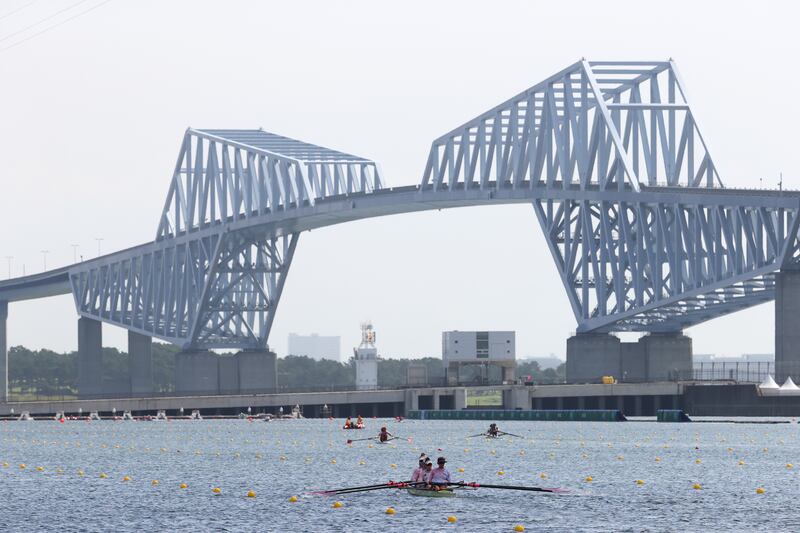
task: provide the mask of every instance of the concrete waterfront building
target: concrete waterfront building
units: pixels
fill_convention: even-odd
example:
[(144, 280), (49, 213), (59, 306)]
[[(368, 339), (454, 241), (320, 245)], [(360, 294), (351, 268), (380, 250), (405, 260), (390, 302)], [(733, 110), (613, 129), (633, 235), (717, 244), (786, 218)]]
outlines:
[(369, 321), (361, 324), (361, 342), (358, 348), (354, 348), (354, 353), (356, 369), (356, 390), (370, 390), (377, 389), (378, 384), (377, 379), (377, 371), (378, 353), (375, 344), (376, 336), (372, 325)]
[(302, 335), (294, 333), (289, 333), (288, 338), (288, 346), (287, 355), (306, 356), (316, 360), (327, 359), (335, 361), (340, 361), (341, 355), (341, 336), (323, 336), (313, 332), (309, 335)]
[(447, 331), (442, 333), (442, 358), (446, 373), (447, 383), (451, 385), (465, 383), (496, 383), (513, 381), (516, 367), (515, 350), (515, 331)]

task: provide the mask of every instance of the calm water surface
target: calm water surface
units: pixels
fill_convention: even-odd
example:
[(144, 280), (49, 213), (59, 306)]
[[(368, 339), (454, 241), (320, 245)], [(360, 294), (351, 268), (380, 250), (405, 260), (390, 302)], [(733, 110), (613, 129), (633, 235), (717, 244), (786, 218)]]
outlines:
[[(512, 531), (518, 523), (530, 531), (798, 531), (800, 448), (797, 423), (779, 425), (527, 422), (504, 422), (499, 427), (525, 438), (465, 438), (486, 429), (482, 421), (369, 421), (365, 431), (341, 431), (341, 421), (306, 420), (278, 422), (204, 421), (155, 422), (8, 422), (0, 425), (0, 531), (126, 532), (130, 531)], [(454, 479), (491, 483), (568, 488), (569, 492), (557, 495), (482, 489), (450, 499), (415, 498), (392, 489), (331, 498), (307, 494), (313, 490), (408, 479), (420, 452), (446, 456)], [(347, 446), (346, 439), (370, 436), (383, 424), (403, 439), (383, 446), (359, 441)], [(384, 514), (389, 505), (397, 509), (394, 517)], [(449, 515), (457, 516), (456, 524), (446, 522)], [(336, 500), (343, 502), (343, 508), (331, 508)], [(291, 495), (299, 496), (298, 503), (288, 503)], [(250, 489), (258, 495), (254, 498), (245, 497)]]

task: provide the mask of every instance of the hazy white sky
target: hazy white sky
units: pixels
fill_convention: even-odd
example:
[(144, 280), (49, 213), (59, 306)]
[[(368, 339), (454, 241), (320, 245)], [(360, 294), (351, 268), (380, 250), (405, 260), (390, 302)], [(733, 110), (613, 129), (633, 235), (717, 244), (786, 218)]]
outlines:
[[(781, 170), (787, 188), (800, 188), (800, 161), (796, 125), (800, 119), (797, 28), (798, 8), (794, 2), (523, 2), (409, 1), (399, 2), (113, 1), (39, 35), (34, 34), (101, 3), (97, 0), (1, 0), (0, 19), (0, 279), (7, 276), (6, 256), (12, 256), (12, 275), (42, 270), (44, 249), (49, 267), (71, 263), (74, 243), (85, 257), (96, 256), (99, 237), (104, 253), (152, 240), (185, 127), (264, 129), (375, 159), (391, 186), (418, 183), (432, 139), (579, 59), (675, 59), (687, 84), (693, 109), (726, 186), (776, 185)], [(440, 355), (443, 329), (516, 329), (518, 356), (562, 354), (575, 323), (531, 206), (500, 206), (392, 216), (331, 227), (302, 234), (269, 343), (282, 356), (290, 332), (342, 335), (345, 355), (359, 341), (359, 322), (369, 317), (375, 324), (380, 352), (387, 356)], [(9, 344), (65, 350), (77, 347), (76, 316), (70, 296), (10, 304)], [(765, 353), (773, 351), (773, 305), (767, 304), (687, 330), (694, 340), (695, 353)], [(126, 348), (125, 331), (104, 325), (104, 344)], [(75, 4), (42, 24), (24, 29)]]

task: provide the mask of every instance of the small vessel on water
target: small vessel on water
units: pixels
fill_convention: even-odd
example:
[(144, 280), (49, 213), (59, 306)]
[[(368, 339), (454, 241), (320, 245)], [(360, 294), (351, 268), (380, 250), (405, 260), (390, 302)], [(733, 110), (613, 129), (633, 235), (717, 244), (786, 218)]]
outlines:
[(412, 487), (408, 487), (406, 490), (408, 494), (412, 496), (425, 497), (435, 497), (439, 498), (456, 497), (454, 490), (448, 489), (442, 489), (438, 490), (418, 488)]

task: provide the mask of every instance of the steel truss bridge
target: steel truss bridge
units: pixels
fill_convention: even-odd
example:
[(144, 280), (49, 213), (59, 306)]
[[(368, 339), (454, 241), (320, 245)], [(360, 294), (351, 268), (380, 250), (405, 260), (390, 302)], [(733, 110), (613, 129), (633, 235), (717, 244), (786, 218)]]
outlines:
[(468, 206), (523, 203), (532, 205), (577, 321), (577, 332), (647, 331), (672, 332), (774, 299), (776, 271), (799, 266), (798, 221), (800, 193), (724, 188), (675, 64), (671, 61), (595, 62), (581, 60), (433, 141), (419, 185), (388, 188), (375, 161), (258, 130), (188, 129), (184, 136), (153, 242), (55, 270), (0, 283), (0, 302), (71, 293), (79, 315), (173, 343), (188, 350), (218, 348), (265, 349), (299, 237), (303, 231), (359, 219), (408, 212)]

